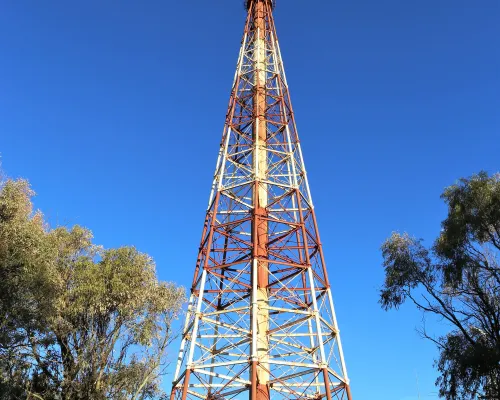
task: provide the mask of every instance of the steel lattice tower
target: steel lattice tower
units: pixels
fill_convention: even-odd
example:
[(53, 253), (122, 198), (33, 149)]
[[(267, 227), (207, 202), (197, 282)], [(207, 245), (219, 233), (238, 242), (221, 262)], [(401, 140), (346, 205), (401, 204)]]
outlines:
[(174, 378), (171, 400), (198, 399), (351, 399), (348, 377), (316, 220), (272, 13), (274, 0), (247, 0), (246, 5), (248, 13), (200, 245), (178, 360)]

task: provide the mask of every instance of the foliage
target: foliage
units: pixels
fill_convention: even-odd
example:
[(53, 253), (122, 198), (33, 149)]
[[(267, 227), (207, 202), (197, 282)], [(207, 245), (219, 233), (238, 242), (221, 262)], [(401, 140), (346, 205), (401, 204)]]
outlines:
[(25, 180), (7, 180), (0, 186), (0, 398), (60, 399), (145, 399), (162, 397), (158, 378), (164, 373), (167, 347), (173, 338), (172, 323), (179, 313), (184, 299), (184, 291), (175, 284), (157, 281), (153, 259), (132, 247), (124, 247), (106, 250), (92, 243), (92, 232), (81, 227), (49, 229), (40, 212), (34, 212), (31, 199), (34, 194)]
[(440, 316), (452, 330), (446, 335), (436, 339), (428, 335), (424, 327), (423, 336), (435, 342), (441, 352), (436, 364), (440, 376), (436, 382), (440, 388), (440, 395), (448, 399), (500, 399), (500, 269), (498, 258), (500, 247), (500, 175), (489, 176), (482, 172), (467, 179), (462, 179), (456, 184), (445, 189), (442, 198), (448, 206), (448, 214), (442, 225), (441, 233), (430, 250), (422, 246), (422, 241), (405, 234), (393, 233), (382, 246), (386, 278), (379, 298), (384, 309), (397, 308), (409, 298), (423, 312)]

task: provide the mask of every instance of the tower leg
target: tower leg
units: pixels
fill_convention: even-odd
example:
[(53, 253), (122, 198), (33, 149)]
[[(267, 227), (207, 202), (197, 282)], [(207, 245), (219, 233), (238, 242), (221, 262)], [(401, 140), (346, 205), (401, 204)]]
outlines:
[(190, 377), (191, 371), (190, 369), (187, 369), (186, 374), (184, 378), (184, 382), (182, 396), (182, 400), (186, 400), (187, 396), (188, 389)]
[(254, 236), (253, 240), (254, 250), (254, 255), (257, 259), (257, 332), (255, 332), (257, 345), (256, 381), (257, 385), (255, 396), (252, 400), (270, 400), (268, 383), (269, 379), (269, 344), (268, 340), (269, 318), (269, 297), (268, 290), (269, 280), (267, 243), (268, 239), (267, 205), (268, 199), (267, 187), (265, 183), (267, 171), (267, 144), (266, 99), (266, 36), (265, 7), (268, 6), (266, 1), (254, 1), (253, 9), (255, 28), (254, 46), (255, 50), (254, 56), (256, 69), (255, 74), (254, 115), (255, 119), (253, 135), (255, 160), (254, 165), (255, 176), (254, 199)]
[(331, 400), (332, 398), (331, 394), (330, 381), (328, 374), (327, 368), (323, 368), (323, 375), (324, 383), (326, 391), (326, 396), (327, 400)]
[(351, 390), (350, 389), (350, 385), (347, 384), (346, 387), (346, 391), (348, 400), (352, 400)]

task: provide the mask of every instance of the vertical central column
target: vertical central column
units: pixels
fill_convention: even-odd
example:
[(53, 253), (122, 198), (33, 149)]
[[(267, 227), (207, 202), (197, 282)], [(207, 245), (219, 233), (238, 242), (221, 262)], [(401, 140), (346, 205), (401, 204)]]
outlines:
[(253, 332), (256, 343), (257, 360), (252, 363), (253, 377), (252, 400), (270, 400), (268, 383), (269, 379), (269, 345), (267, 333), (269, 326), (269, 296), (268, 289), (269, 279), (267, 246), (268, 238), (267, 208), (268, 196), (266, 180), (267, 168), (267, 137), (266, 104), (266, 26), (265, 19), (267, 0), (254, 0), (254, 5), (251, 9), (254, 14), (254, 55), (255, 69), (254, 115), (255, 119), (253, 128), (254, 152), (254, 170), (255, 178), (254, 201), (254, 234), (253, 241), (256, 270), (257, 276), (257, 290), (255, 291), (257, 303), (257, 332)]

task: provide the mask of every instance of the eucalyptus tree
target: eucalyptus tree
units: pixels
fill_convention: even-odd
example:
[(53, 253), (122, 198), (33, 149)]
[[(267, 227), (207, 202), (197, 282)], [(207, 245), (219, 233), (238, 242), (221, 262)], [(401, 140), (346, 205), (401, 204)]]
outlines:
[(468, 178), (460, 179), (457, 183), (445, 189), (442, 198), (448, 207), (447, 217), (442, 223), (442, 231), (431, 248), (426, 248), (422, 241), (407, 234), (393, 233), (382, 246), (382, 251), (386, 276), (380, 295), (380, 302), (384, 309), (397, 308), (408, 299), (425, 313), (436, 315), (450, 328), (446, 335), (435, 337), (423, 329), (421, 334), (436, 343), (440, 354), (435, 364), (440, 374), (436, 383), (440, 389), (439, 394), (446, 399), (500, 399), (500, 266), (499, 262), (500, 246), (500, 175), (489, 176), (485, 171)]
[(152, 258), (133, 247), (105, 249), (93, 243), (91, 231), (80, 226), (49, 228), (40, 212), (33, 210), (32, 198), (34, 194), (26, 180), (5, 180), (0, 189), (0, 398), (25, 399), (145, 399), (162, 397), (160, 378), (166, 371), (168, 346), (175, 336), (172, 324), (181, 311), (185, 296), (183, 289), (172, 283), (158, 281), (154, 262)]

